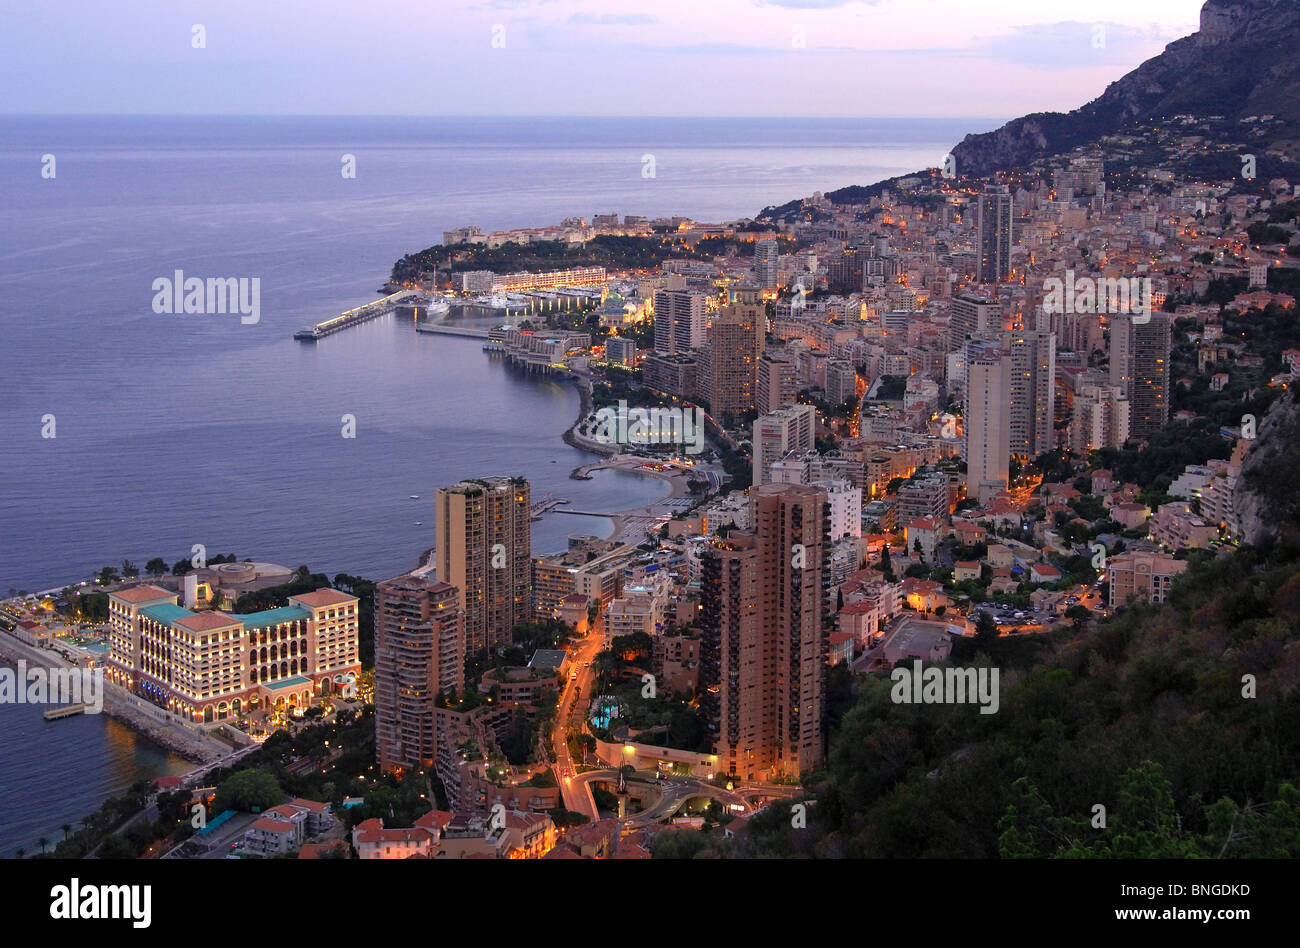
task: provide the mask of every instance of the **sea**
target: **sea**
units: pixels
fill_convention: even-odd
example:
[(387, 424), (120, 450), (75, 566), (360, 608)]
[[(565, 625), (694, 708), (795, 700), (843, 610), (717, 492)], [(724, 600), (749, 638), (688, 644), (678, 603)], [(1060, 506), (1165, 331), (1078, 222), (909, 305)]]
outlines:
[[(388, 315), (311, 344), (293, 341), (293, 332), (375, 298), (398, 257), (440, 243), (443, 230), (474, 223), (487, 232), (609, 213), (729, 220), (800, 197), (936, 166), (963, 135), (997, 127), (998, 119), (426, 118), (0, 116), (0, 591), (49, 589), (83, 581), (102, 566), (186, 558), (197, 543), (207, 552), (382, 580), (414, 567), (433, 542), (434, 489), (473, 476), (519, 475), (530, 479), (534, 498), (567, 497), (575, 509), (612, 512), (653, 502), (668, 491), (657, 479), (608, 470), (578, 482), (568, 472), (594, 457), (561, 442), (580, 404), (573, 386), (512, 371), (474, 339), (415, 333), (414, 319)], [(0, 856), (33, 851), (136, 779), (186, 770), (186, 763), (101, 715), (46, 722), (29, 706), (0, 705)], [(233, 314), (155, 314), (155, 279), (188, 277), (259, 280), (258, 322)], [(573, 534), (610, 535), (607, 518), (549, 514), (533, 526), (534, 552), (559, 551)]]

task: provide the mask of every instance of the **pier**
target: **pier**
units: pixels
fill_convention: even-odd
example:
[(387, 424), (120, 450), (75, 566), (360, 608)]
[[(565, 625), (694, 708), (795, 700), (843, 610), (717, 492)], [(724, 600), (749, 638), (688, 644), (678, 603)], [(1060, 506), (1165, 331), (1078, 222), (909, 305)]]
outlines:
[(389, 313), (407, 301), (419, 295), (413, 291), (401, 291), (344, 312), (337, 316), (311, 327), (303, 328), (294, 334), (294, 338), (301, 341), (315, 341), (331, 334)]
[(50, 721), (81, 714), (86, 710), (87, 706), (83, 704), (76, 704), (53, 709), (43, 712), (43, 716), (45, 720)]
[(540, 520), (545, 513), (554, 509), (560, 505), (570, 503), (569, 499), (561, 498), (548, 498), (533, 504), (530, 509), (530, 520), (535, 521)]
[(489, 339), (490, 330), (431, 323), (423, 323), (416, 326), (417, 332), (423, 333), (448, 335), (480, 338), (485, 340)]

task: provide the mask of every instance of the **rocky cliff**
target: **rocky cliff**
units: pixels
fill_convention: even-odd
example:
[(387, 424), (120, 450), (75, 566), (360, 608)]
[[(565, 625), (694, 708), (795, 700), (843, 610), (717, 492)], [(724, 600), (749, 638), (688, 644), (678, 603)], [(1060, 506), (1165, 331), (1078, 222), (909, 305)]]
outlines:
[(1059, 154), (1135, 123), (1179, 114), (1218, 115), (1233, 119), (1271, 113), (1289, 124), (1280, 134), (1291, 134), (1300, 121), (1300, 58), (1294, 54), (1300, 39), (1300, 4), (1293, 0), (1208, 0), (1201, 11), (1199, 32), (1170, 44), (1164, 52), (1109, 86), (1099, 98), (1070, 113), (1038, 113), (1019, 118), (992, 132), (969, 136), (953, 150), (959, 174), (978, 177), (1028, 164), (1036, 159)]
[(1269, 539), (1283, 537), (1294, 541), (1300, 531), (1300, 409), (1291, 391), (1275, 403), (1259, 425), (1256, 444), (1243, 462), (1242, 477), (1235, 504), (1243, 541), (1255, 545)]

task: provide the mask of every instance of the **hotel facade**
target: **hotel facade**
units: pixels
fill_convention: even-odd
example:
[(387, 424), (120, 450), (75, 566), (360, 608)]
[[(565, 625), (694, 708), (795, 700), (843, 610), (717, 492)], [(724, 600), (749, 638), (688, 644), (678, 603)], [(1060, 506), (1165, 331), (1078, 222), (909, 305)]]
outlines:
[(358, 598), (329, 588), (289, 598), (289, 606), (242, 615), (214, 611), (194, 612), (177, 604), (178, 595), (156, 586), (142, 585), (110, 593), (108, 678), (133, 693), (198, 724), (237, 717), (251, 710), (286, 710), (309, 706), (318, 696), (341, 691), (362, 672), (358, 651)]

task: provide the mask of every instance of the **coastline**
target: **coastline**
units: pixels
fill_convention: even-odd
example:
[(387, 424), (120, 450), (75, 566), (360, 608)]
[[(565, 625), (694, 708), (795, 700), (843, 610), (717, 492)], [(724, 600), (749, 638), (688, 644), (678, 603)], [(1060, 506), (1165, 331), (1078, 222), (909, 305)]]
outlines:
[(591, 378), (575, 375), (574, 380), (580, 395), (579, 414), (561, 437), (569, 446), (600, 456), (600, 460), (579, 466), (570, 472), (570, 479), (587, 481), (594, 470), (613, 470), (655, 478), (668, 483), (670, 492), (652, 503), (611, 512), (576, 511), (557, 508), (544, 515), (584, 515), (604, 517), (612, 522), (613, 526), (609, 539), (624, 543), (638, 544), (647, 541), (646, 529), (652, 522), (679, 512), (667, 504), (689, 493), (688, 476), (680, 470), (653, 471), (640, 466), (650, 459), (623, 453), (617, 447), (582, 437), (578, 432), (579, 425), (594, 412)]
[[(221, 758), (231, 751), (202, 735), (183, 733), (178, 725), (155, 719), (141, 703), (119, 686), (105, 680), (104, 685), (102, 714), (113, 718), (134, 732), (157, 744), (164, 749), (197, 765), (202, 765)], [(65, 669), (76, 667), (56, 652), (27, 645), (5, 632), (0, 632), (0, 663), (14, 666), (20, 659), (30, 667)]]
[[(670, 489), (664, 496), (649, 504), (613, 511), (551, 511), (555, 513), (602, 517), (613, 523), (610, 539), (627, 543), (640, 543), (646, 540), (646, 528), (651, 522), (676, 512), (664, 504), (688, 493), (688, 475), (679, 471), (653, 471), (641, 467), (648, 459), (621, 453), (618, 448), (582, 437), (577, 430), (594, 409), (592, 379), (575, 375), (574, 381), (580, 396), (578, 414), (560, 436), (563, 442), (574, 448), (597, 456), (598, 460), (576, 467), (570, 475), (577, 480), (589, 479), (591, 471), (606, 469), (656, 478), (667, 483)], [(232, 749), (174, 720), (164, 719), (167, 713), (140, 700), (120, 686), (104, 680), (102, 713), (114, 719), (135, 733), (195, 765), (193, 772), (228, 756)], [(15, 666), (20, 659), (30, 667), (66, 669), (76, 667), (58, 651), (30, 646), (0, 629), (0, 663)]]

